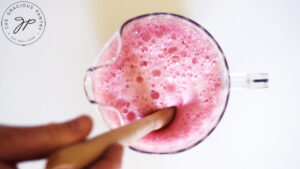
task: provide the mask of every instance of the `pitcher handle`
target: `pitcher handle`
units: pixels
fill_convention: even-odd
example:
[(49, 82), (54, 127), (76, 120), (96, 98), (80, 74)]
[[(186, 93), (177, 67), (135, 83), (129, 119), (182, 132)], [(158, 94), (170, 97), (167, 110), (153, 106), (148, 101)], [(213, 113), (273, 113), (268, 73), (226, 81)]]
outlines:
[(246, 88), (255, 89), (268, 88), (269, 86), (269, 75), (266, 73), (230, 73), (230, 78), (231, 88)]

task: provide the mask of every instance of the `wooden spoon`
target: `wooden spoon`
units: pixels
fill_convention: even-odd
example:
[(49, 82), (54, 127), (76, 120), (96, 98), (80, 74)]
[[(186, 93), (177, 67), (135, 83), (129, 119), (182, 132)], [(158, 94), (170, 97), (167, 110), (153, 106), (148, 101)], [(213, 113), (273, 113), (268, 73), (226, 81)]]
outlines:
[(162, 128), (168, 124), (172, 120), (176, 110), (174, 107), (173, 107), (160, 110), (146, 117), (119, 128), (110, 131), (96, 137), (90, 140), (75, 144), (71, 145), (56, 152), (49, 157), (46, 168), (49, 169), (80, 169), (85, 166), (89, 164), (95, 160), (111, 145), (115, 143), (119, 143), (125, 146), (129, 145), (133, 143), (151, 132)]

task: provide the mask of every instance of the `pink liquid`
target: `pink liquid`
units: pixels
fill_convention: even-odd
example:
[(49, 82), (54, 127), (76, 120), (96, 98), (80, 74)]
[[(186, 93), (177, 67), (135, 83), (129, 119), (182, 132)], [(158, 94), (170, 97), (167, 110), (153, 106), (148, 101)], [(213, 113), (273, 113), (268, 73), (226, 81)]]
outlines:
[[(99, 69), (95, 74), (94, 87), (95, 97), (97, 102), (115, 107), (119, 112), (102, 108), (101, 111), (108, 124), (115, 127), (122, 124), (126, 124), (141, 118), (158, 109), (173, 106), (177, 106), (177, 113), (172, 123), (167, 127), (161, 130), (153, 132), (143, 138), (132, 147), (143, 151), (160, 153), (167, 152), (175, 152), (190, 147), (208, 135), (211, 130), (215, 127), (219, 120), (224, 108), (228, 91), (227, 69), (221, 52), (207, 34), (191, 23), (176, 17), (157, 16), (152, 18), (142, 18), (132, 21), (123, 28), (122, 35), (122, 45), (121, 52), (114, 64)], [(113, 44), (107, 49), (111, 51), (107, 57), (111, 59), (115, 57), (115, 48)]]

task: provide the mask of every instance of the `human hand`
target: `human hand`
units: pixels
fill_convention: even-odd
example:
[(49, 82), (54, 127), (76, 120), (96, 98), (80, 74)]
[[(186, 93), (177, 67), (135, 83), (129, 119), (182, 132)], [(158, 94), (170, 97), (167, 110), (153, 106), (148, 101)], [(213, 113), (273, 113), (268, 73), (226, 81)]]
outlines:
[[(92, 120), (87, 116), (82, 116), (76, 119), (65, 123), (59, 124), (52, 124), (43, 126), (33, 127), (18, 127), (6, 126), (0, 125), (0, 169), (16, 169), (16, 163), (24, 161), (38, 159), (47, 157), (49, 155), (54, 151), (58, 149), (83, 140), (88, 135), (92, 128)], [(96, 161), (92, 164), (91, 164), (86, 168), (90, 169), (119, 169), (121, 165), (121, 160), (123, 151), (123, 147), (119, 145), (113, 145), (107, 149), (105, 153)]]

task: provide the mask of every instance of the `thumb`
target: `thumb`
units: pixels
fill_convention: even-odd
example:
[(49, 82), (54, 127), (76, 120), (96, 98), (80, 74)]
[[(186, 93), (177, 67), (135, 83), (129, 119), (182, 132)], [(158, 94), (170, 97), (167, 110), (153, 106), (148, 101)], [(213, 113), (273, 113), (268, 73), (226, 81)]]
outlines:
[(92, 120), (87, 116), (82, 116), (80, 117), (65, 123), (59, 124), (52, 124), (44, 126), (32, 127), (14, 127), (0, 126), (0, 160), (3, 160), (7, 162), (15, 162), (33, 159), (39, 158), (43, 157), (47, 155), (51, 152), (59, 148), (73, 143), (81, 140), (85, 138), (91, 130), (92, 126)]

